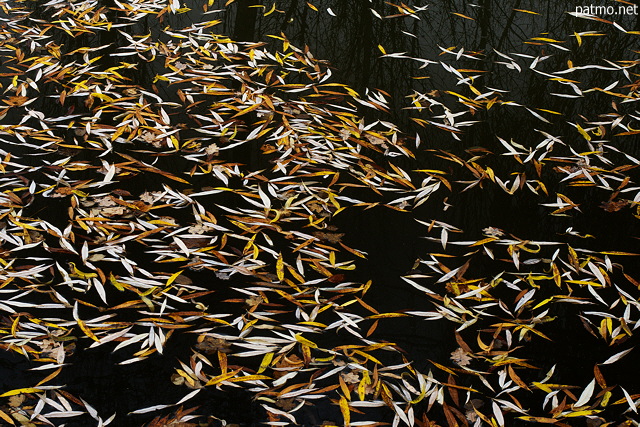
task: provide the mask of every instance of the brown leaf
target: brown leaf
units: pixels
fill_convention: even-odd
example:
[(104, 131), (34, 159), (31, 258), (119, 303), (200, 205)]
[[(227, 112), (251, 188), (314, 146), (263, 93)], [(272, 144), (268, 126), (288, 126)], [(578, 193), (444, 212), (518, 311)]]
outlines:
[(594, 365), (594, 372), (595, 378), (599, 386), (604, 389), (607, 388), (605, 379), (604, 378), (599, 368), (598, 369), (598, 365)]
[(245, 300), (245, 302), (249, 307), (253, 307), (257, 306), (263, 302), (263, 297), (259, 295), (255, 295)]
[(334, 233), (328, 232), (330, 233), (323, 232), (317, 231), (319, 232), (314, 232), (313, 235), (322, 241), (328, 242), (331, 243), (337, 243), (341, 242), (341, 238), (346, 234), (342, 233)]
[(365, 137), (371, 144), (376, 145), (380, 145), (384, 146), (386, 141), (385, 140), (385, 139), (379, 137), (371, 134), (366, 134)]
[(231, 344), (224, 339), (216, 338), (208, 336), (200, 336), (198, 339), (198, 343), (195, 347), (199, 350), (203, 351), (207, 354), (211, 354), (215, 353), (219, 351), (223, 353), (231, 353)]
[(628, 201), (626, 200), (620, 200), (618, 201), (610, 201), (601, 203), (600, 207), (606, 211), (607, 212), (615, 212), (619, 211), (628, 205)]
[(147, 192), (149, 191), (142, 193), (140, 196), (140, 200), (148, 204), (152, 204), (154, 203), (161, 197), (162, 193), (160, 192)]
[(320, 213), (324, 211), (324, 204), (321, 203), (317, 201), (311, 201), (305, 205), (313, 212)]
[(9, 406), (16, 408), (21, 406), (26, 398), (27, 397), (23, 394), (17, 394), (19, 395), (10, 396), (9, 399)]
[(303, 367), (304, 363), (297, 355), (293, 354), (293, 355), (282, 357), (274, 366), (274, 370), (273, 377), (277, 379), (283, 376), (292, 371), (297, 370)]
[(468, 356), (466, 352), (461, 348), (457, 348), (454, 352), (451, 353), (451, 360), (452, 360), (457, 364), (462, 367), (468, 366), (472, 359), (472, 358)]
[(342, 371), (341, 375), (345, 382), (346, 383), (356, 384), (360, 382), (360, 378), (358, 372), (354, 371), (351, 371), (346, 373)]
[(128, 210), (126, 207), (121, 206), (117, 206), (115, 207), (110, 207), (104, 208), (99, 211), (99, 214), (108, 217), (116, 216), (125, 214)]
[(495, 227), (487, 227), (482, 230), (483, 234), (488, 236), (495, 237), (499, 237), (504, 235), (504, 231), (500, 229)]
[(297, 406), (297, 401), (293, 398), (290, 398), (286, 399), (278, 399), (276, 402), (276, 406), (280, 407), (281, 408), (285, 411), (289, 411), (293, 409)]
[(217, 146), (218, 145), (214, 143), (209, 145), (204, 150), (207, 155), (212, 156), (217, 156), (219, 153), (219, 147)]
[(110, 196), (107, 196), (103, 197), (94, 199), (100, 207), (112, 207), (117, 206), (117, 203), (113, 201), (113, 200)]
[(213, 230), (213, 228), (201, 223), (199, 223), (192, 226), (187, 231), (191, 234), (203, 234), (209, 231)]
[(5, 99), (2, 101), (11, 106), (20, 106), (24, 104), (29, 98), (25, 96), (11, 96), (7, 98), (9, 99)]

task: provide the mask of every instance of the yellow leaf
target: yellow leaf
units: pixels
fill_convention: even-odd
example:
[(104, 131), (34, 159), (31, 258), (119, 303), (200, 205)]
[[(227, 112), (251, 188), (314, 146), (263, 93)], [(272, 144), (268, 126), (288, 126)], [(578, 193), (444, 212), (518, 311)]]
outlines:
[(281, 252), (278, 257), (278, 259), (276, 265), (277, 276), (279, 281), (283, 281), (284, 279), (284, 263)]
[(237, 374), (241, 371), (241, 369), (237, 369), (237, 370), (211, 378), (205, 385), (206, 386), (214, 385), (229, 379), (236, 375)]
[(558, 419), (552, 418), (543, 417), (527, 416), (521, 416), (517, 418), (527, 421), (533, 421), (541, 423), (552, 424), (558, 423)]
[(227, 381), (232, 382), (253, 381), (257, 380), (266, 379), (271, 379), (271, 377), (264, 375), (247, 375), (247, 376), (232, 378)]
[(123, 134), (126, 129), (126, 126), (121, 126), (117, 128), (116, 132), (112, 135), (111, 140), (114, 141), (120, 136)]
[(372, 315), (367, 317), (367, 319), (371, 319), (388, 318), (405, 317), (409, 315), (402, 313), (381, 313), (379, 314)]
[(20, 317), (21, 316), (17, 316), (15, 320), (13, 322), (11, 328), (11, 335), (14, 337), (16, 337), (17, 329), (19, 323)]
[(555, 263), (552, 262), (552, 267), (553, 277), (555, 284), (559, 287), (561, 287), (561, 276), (558, 268)]
[(266, 353), (263, 358), (259, 368), (257, 372), (259, 374), (265, 371), (268, 366), (270, 365), (274, 355), (274, 353)]
[(274, 12), (276, 7), (276, 3), (274, 2), (270, 10), (264, 13), (264, 16), (267, 16)]
[(10, 221), (16, 225), (24, 229), (34, 230), (38, 231), (38, 228), (32, 226), (24, 223), (19, 222), (15, 220), (10, 217)]
[(547, 393), (549, 393), (552, 391), (551, 388), (546, 385), (542, 383), (537, 382), (533, 382), (532, 385), (541, 390)]
[(179, 141), (172, 135), (171, 134), (170, 139), (171, 141), (173, 146), (174, 146), (176, 150), (179, 150), (180, 146), (179, 145)]
[(552, 114), (558, 115), (562, 115), (562, 113), (555, 111), (546, 109), (538, 108), (537, 109), (537, 110), (545, 112)]
[(603, 252), (599, 252), (599, 253), (607, 255), (615, 255), (632, 256), (636, 256), (640, 255), (640, 254), (634, 253), (625, 252), (613, 251), (601, 251)]
[(100, 341), (99, 339), (81, 319), (77, 319), (77, 323), (82, 331), (86, 334), (85, 335), (97, 342), (101, 342)]
[(11, 425), (15, 425), (15, 424), (12, 418), (4, 412), (1, 409), (0, 412), (0, 418), (1, 418), (5, 421), (11, 424)]
[(591, 141), (591, 137), (581, 126), (576, 124), (577, 128), (577, 129), (582, 136), (588, 141)]
[(307, 346), (311, 348), (318, 348), (317, 344), (301, 336), (303, 335), (299, 334), (296, 334), (295, 337), (296, 341), (297, 341), (301, 344)]
[(62, 369), (62, 367), (61, 367), (57, 369), (57, 370), (50, 374), (45, 378), (38, 383), (37, 386), (39, 386), (45, 383), (46, 383), (57, 376), (61, 371)]
[(487, 243), (489, 243), (496, 240), (499, 240), (499, 238), (495, 237), (490, 237), (478, 241), (468, 246), (470, 246), (470, 247), (474, 246), (483, 245)]
[(452, 11), (452, 15), (453, 14), (460, 17), (470, 20), (476, 20), (472, 18), (463, 14), (459, 13), (453, 13)]
[(19, 389), (15, 389), (4, 393), (0, 395), (0, 397), (5, 397), (12, 396), (20, 394), (29, 393), (35, 393), (44, 391), (42, 389), (34, 388), (21, 388)]
[(541, 37), (534, 37), (530, 40), (547, 41), (545, 42), (556, 43), (564, 43), (564, 41), (557, 40), (549, 38)]
[(124, 287), (119, 283), (113, 274), (114, 273), (110, 273), (110, 277), (109, 277), (111, 284), (115, 287), (120, 291), (124, 291)]
[(167, 287), (171, 285), (184, 270), (180, 270), (172, 275), (167, 281), (166, 285)]
[(536, 305), (533, 309), (534, 310), (544, 305), (553, 300), (553, 298), (547, 298)]
[(86, 273), (79, 270), (73, 262), (69, 262), (69, 266), (72, 268), (72, 272), (70, 274), (71, 278), (72, 277), (83, 279), (98, 277), (97, 273)]
[(341, 397), (339, 403), (340, 408), (344, 421), (344, 425), (349, 427), (350, 423), (350, 414), (349, 405), (347, 400), (345, 397)]
[(526, 13), (530, 14), (539, 15), (539, 13), (533, 11), (521, 9), (512, 9), (515, 11)]
[(381, 361), (380, 361), (374, 357), (362, 351), (358, 350), (354, 350), (355, 353), (359, 354), (364, 357), (380, 365), (383, 365)]
[(432, 364), (444, 371), (450, 374), (457, 376), (457, 374), (452, 370), (444, 366), (433, 361), (428, 359)]
[(114, 101), (114, 99), (104, 94), (100, 93), (92, 93), (91, 96), (94, 97), (98, 98), (109, 103), (113, 103)]
[(569, 413), (563, 416), (567, 417), (574, 417), (587, 416), (602, 412), (602, 410), (598, 410), (592, 409), (594, 410), (583, 410)]

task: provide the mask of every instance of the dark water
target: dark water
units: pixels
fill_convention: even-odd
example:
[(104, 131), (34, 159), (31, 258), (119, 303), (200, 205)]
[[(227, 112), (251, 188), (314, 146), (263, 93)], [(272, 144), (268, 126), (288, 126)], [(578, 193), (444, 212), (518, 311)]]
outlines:
[[(410, 147), (418, 132), (423, 143), (414, 159), (399, 159), (394, 163), (404, 170), (441, 169), (448, 173), (451, 182), (469, 180), (469, 172), (462, 166), (433, 155), (433, 149), (467, 158), (479, 153), (478, 162), (504, 178), (513, 170), (535, 177), (533, 165), (518, 165), (510, 158), (473, 150), (479, 147), (498, 154), (505, 151), (495, 136), (533, 148), (543, 139), (537, 130), (561, 137), (567, 146), (560, 150), (568, 157), (572, 146), (578, 152), (590, 151), (572, 123), (596, 122), (614, 111), (637, 116), (627, 124), (639, 127), (635, 102), (611, 104), (613, 98), (601, 92), (575, 99), (557, 97), (550, 93), (567, 93), (567, 86), (529, 69), (533, 57), (552, 55), (536, 67), (541, 73), (564, 69), (568, 60), (576, 65), (607, 64), (604, 60), (638, 62), (638, 36), (615, 31), (609, 24), (578, 19), (565, 13), (574, 9), (574, 2), (548, 2), (479, 0), (474, 4), (457, 1), (411, 2), (411, 8), (428, 7), (427, 12), (415, 12), (422, 18), (379, 19), (371, 10), (383, 16), (398, 13), (398, 8), (384, 1), (323, 1), (315, 12), (305, 1), (278, 1), (276, 11), (264, 17), (273, 2), (236, 1), (226, 10), (206, 16), (223, 21), (213, 29), (241, 41), (265, 41), (276, 50), (282, 43), (267, 36), (284, 34), (298, 49), (306, 46), (332, 70), (331, 82), (345, 83), (360, 93), (375, 89), (389, 93), (389, 114), (362, 107), (358, 110), (369, 122), (378, 119), (397, 124)], [(344, 243), (369, 254), (366, 260), (360, 260), (348, 279), (359, 282), (374, 281), (366, 301), (383, 312), (432, 310), (431, 300), (399, 278), (417, 268), (416, 261), (428, 259), (429, 254), (446, 252), (440, 242), (427, 240), (425, 226), (415, 221), (441, 221), (464, 230), (464, 240), (480, 240), (486, 227), (496, 227), (523, 240), (556, 241), (586, 250), (638, 252), (640, 229), (631, 207), (619, 212), (606, 212), (601, 206), (611, 194), (602, 188), (571, 187), (548, 169), (542, 178), (551, 197), (524, 191), (509, 195), (495, 185), (477, 186), (467, 191), (439, 191), (426, 203), (406, 213), (382, 207), (349, 209), (333, 217), (332, 223), (345, 233)], [(144, 425), (160, 414), (126, 415), (130, 411), (152, 405), (175, 402), (187, 393), (169, 382), (180, 360), (187, 360), (196, 341), (196, 334), (177, 334), (168, 341), (164, 353), (132, 365), (116, 366), (125, 356), (80, 344), (56, 381), (72, 394), (84, 397), (105, 418), (118, 413), (113, 425)], [(555, 342), (552, 352), (540, 344), (525, 355), (541, 369), (523, 379), (538, 382), (554, 364), (558, 374), (552, 382), (584, 386), (591, 380), (593, 365), (612, 355), (611, 347), (585, 332), (577, 316), (580, 306), (558, 306), (549, 314), (559, 318), (543, 332)], [(423, 372), (432, 368), (429, 359), (445, 365), (457, 345), (453, 333), (457, 325), (405, 317), (382, 322), (372, 338), (394, 342), (405, 351), (405, 357)], [(456, 68), (477, 70), (479, 91), (494, 88), (509, 92), (495, 95), (530, 108), (558, 111), (563, 115), (541, 113), (550, 123), (542, 122), (522, 108), (503, 105), (466, 114), (462, 120), (478, 120), (455, 138), (446, 130), (418, 125), (414, 119), (434, 120), (448, 109), (456, 114), (466, 108), (451, 91), (469, 96), (471, 92), (440, 62)], [(240, 389), (223, 392), (207, 388), (185, 405), (199, 406), (198, 413), (212, 416), (205, 422), (256, 425), (267, 416), (251, 394)], [(54, 41), (69, 51), (84, 46), (110, 45), (96, 64), (103, 70), (119, 64), (115, 49), (130, 43), (122, 33), (106, 31), (74, 38), (58, 32)], [(126, 28), (129, 34), (147, 34), (162, 41), (164, 27), (183, 28), (203, 20), (200, 2), (186, 1), (192, 11), (177, 15), (167, 14), (161, 24), (151, 15)], [(0, 379), (3, 390), (31, 386), (37, 376), (26, 370), (34, 365), (10, 353), (1, 352)], [(139, 61), (137, 68), (121, 71), (142, 89), (155, 84), (162, 99), (178, 101), (177, 86), (154, 81), (154, 76), (162, 71), (158, 63)], [(63, 106), (50, 103), (46, 96), (56, 95), (51, 84), (30, 107), (51, 117), (90, 112), (78, 97)], [(569, 74), (583, 91), (627, 78), (621, 71), (590, 69)], [(627, 377), (635, 369), (633, 355), (602, 370), (610, 384), (622, 384), (631, 395), (640, 392), (637, 383)], [(243, 146), (225, 153), (226, 160), (244, 164), (247, 171), (272, 167), (256, 148)], [(66, 202), (50, 201), (45, 205), (32, 205), (27, 216), (44, 218), (60, 228), (66, 227)], [(298, 420), (303, 425), (320, 425), (324, 421), (341, 422), (340, 411), (324, 402), (313, 408), (305, 408)], [(170, 156), (165, 158), (134, 151), (148, 148), (138, 144), (129, 153), (175, 175), (184, 173), (190, 163)], [(142, 173), (121, 181), (120, 187), (134, 194), (161, 189), (161, 180), (155, 175)], [(505, 270), (507, 263), (475, 257), (466, 276), (490, 278)], [(554, 217), (540, 203), (554, 203), (554, 193), (562, 193), (580, 205), (581, 213)], [(213, 313), (222, 300), (233, 297), (226, 282), (193, 273), (195, 277), (219, 291), (207, 300)], [(409, 110), (411, 94), (432, 92), (440, 104), (429, 111)], [(637, 134), (617, 140), (614, 147), (632, 156), (640, 156)], [(135, 244), (131, 250), (141, 266), (154, 264), (142, 244)], [(177, 190), (212, 185), (208, 177), (196, 177), (188, 184), (172, 183)], [(100, 2), (115, 23), (125, 22), (125, 15), (110, 2)], [(496, 50), (516, 58), (521, 71), (500, 65)], [(626, 30), (640, 30), (640, 15), (617, 19)], [(603, 32), (607, 36), (585, 37), (580, 47), (568, 35), (586, 31)], [(624, 272), (636, 278), (640, 270), (634, 257), (623, 260)], [(236, 200), (231, 194), (207, 198), (209, 205), (228, 205)], [(535, 37), (566, 40), (567, 51), (536, 41)], [(192, 122), (184, 111), (175, 116), (187, 124), (180, 135), (187, 140)], [(95, 422), (86, 415), (65, 425), (89, 426)], [(0, 145), (1, 149), (20, 155), (29, 153), (24, 147)], [(2, 123), (20, 122), (19, 113), (10, 110)], [(81, 152), (73, 159), (95, 162), (95, 153)], [(447, 253), (463, 256), (467, 248), (448, 245)], [(568, 228), (595, 236), (587, 239), (567, 235)], [(48, 11), (35, 4), (34, 18), (46, 19)], [(474, 342), (476, 329), (461, 332), (466, 342)], [(389, 54), (403, 52), (407, 58), (382, 57), (380, 46)], [(116, 122), (117, 112), (105, 111), (105, 123)], [(392, 422), (393, 416), (380, 410), (377, 421)], [(630, 162), (620, 153), (609, 157), (622, 165)], [(327, 346), (338, 345), (344, 337), (327, 338)], [(35, 165), (42, 159), (25, 155), (24, 162)], [(638, 176), (635, 166), (630, 171), (631, 187)], [(491, 320), (479, 322), (478, 330), (491, 327)], [(343, 194), (357, 198), (360, 190), (350, 189)], [(460, 48), (474, 58), (455, 57)], [(384, 156), (373, 154), (373, 160), (385, 165)], [(75, 179), (90, 179), (91, 172), (75, 175)], [(424, 63), (411, 57), (436, 61), (421, 69)], [(56, 258), (60, 263), (76, 258), (62, 255)], [(632, 336), (624, 346), (629, 349), (638, 338)], [(614, 422), (625, 418), (613, 410)], [(637, 81), (637, 67), (630, 70)], [(537, 15), (515, 10), (534, 10)], [(180, 219), (181, 212), (170, 213)]]

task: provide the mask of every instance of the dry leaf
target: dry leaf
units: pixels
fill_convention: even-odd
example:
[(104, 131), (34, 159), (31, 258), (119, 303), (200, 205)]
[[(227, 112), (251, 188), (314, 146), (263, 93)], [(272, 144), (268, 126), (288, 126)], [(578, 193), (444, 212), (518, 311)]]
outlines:
[(472, 359), (472, 358), (468, 356), (466, 352), (461, 348), (457, 348), (454, 352), (451, 353), (451, 360), (452, 360), (457, 364), (462, 367), (468, 366)]
[(341, 375), (345, 382), (348, 383), (356, 384), (360, 382), (360, 377), (357, 371), (351, 371), (347, 373), (343, 372), (342, 371)]
[(254, 295), (256, 296), (252, 296), (244, 301), (250, 307), (252, 307), (257, 306), (263, 302), (263, 297), (259, 295)]
[(101, 207), (112, 207), (117, 206), (117, 203), (113, 201), (112, 197), (106, 196), (105, 197), (97, 198), (93, 200)]
[(191, 234), (199, 234), (197, 235), (203, 234), (209, 231), (213, 230), (214, 229), (202, 223), (198, 223), (194, 225), (190, 227), (189, 226), (188, 232)]
[(163, 192), (147, 192), (149, 191), (142, 193), (140, 196), (140, 200), (148, 204), (152, 204), (159, 200), (162, 196)]
[(380, 145), (384, 147), (386, 146), (386, 140), (377, 136), (369, 134), (364, 134), (365, 137), (371, 144), (376, 145)]
[(290, 398), (286, 399), (279, 399), (276, 401), (276, 405), (286, 411), (289, 411), (293, 409), (297, 406), (297, 401), (293, 398)]
[(504, 235), (504, 231), (500, 229), (495, 227), (487, 227), (482, 230), (483, 234), (493, 237), (499, 237)]
[(219, 147), (217, 146), (218, 145), (214, 143), (209, 145), (205, 148), (205, 153), (210, 156), (217, 156), (219, 153)]
[(313, 235), (322, 241), (328, 242), (331, 243), (337, 243), (341, 242), (342, 237), (346, 234), (342, 233), (334, 233), (328, 232), (330, 233), (322, 232), (314, 232)]
[(23, 394), (17, 394), (19, 395), (10, 396), (9, 399), (9, 406), (16, 408), (21, 406), (26, 398), (27, 397)]
[(117, 216), (125, 214), (129, 210), (125, 207), (123, 206), (116, 206), (114, 207), (109, 207), (101, 209), (99, 212), (100, 215), (108, 217)]
[(200, 342), (195, 346), (197, 349), (209, 354), (217, 353), (219, 351), (222, 353), (231, 353), (231, 344), (223, 339), (210, 337), (210, 336), (199, 337)]
[(601, 203), (600, 207), (606, 211), (607, 212), (614, 212), (619, 211), (628, 205), (628, 201), (626, 200), (620, 200), (618, 201), (610, 201)]

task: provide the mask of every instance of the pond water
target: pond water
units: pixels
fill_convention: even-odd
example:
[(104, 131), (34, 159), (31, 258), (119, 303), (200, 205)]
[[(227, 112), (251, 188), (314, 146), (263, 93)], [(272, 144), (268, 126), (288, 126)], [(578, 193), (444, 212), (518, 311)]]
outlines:
[(492, 1), (488, 0), (396, 3), (381, 1), (139, 1), (124, 3), (113, 1), (1, 1), (1, 18), (0, 197), (0, 423), (31, 425), (355, 425), (638, 425), (639, 384), (633, 379), (640, 280), (638, 260), (640, 91), (640, 15), (624, 2), (602, 2), (626, 14), (577, 15), (575, 2)]

